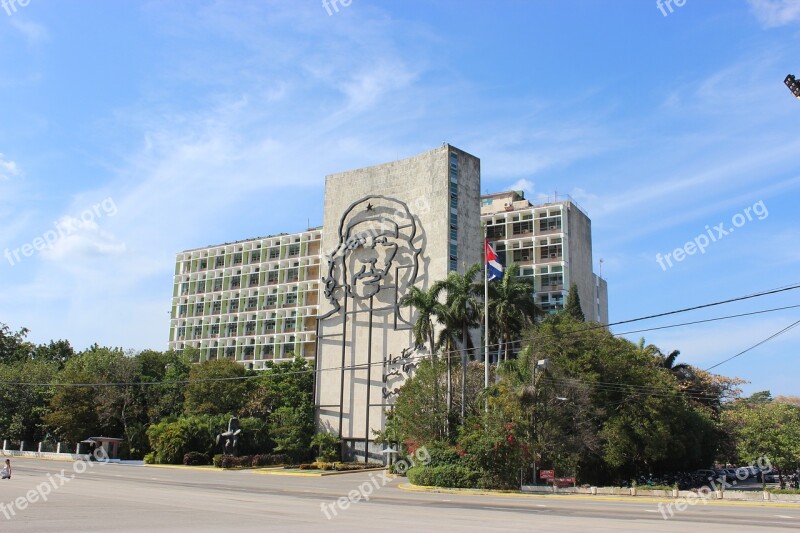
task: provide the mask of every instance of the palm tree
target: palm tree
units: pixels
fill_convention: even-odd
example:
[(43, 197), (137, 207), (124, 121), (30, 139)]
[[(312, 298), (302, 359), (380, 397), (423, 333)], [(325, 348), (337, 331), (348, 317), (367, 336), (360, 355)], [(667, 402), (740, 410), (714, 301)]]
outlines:
[(518, 277), (519, 267), (516, 263), (506, 268), (502, 281), (489, 284), (489, 318), (495, 323), (493, 339), (501, 341), (504, 351), (504, 360), (508, 361), (510, 353), (510, 340), (520, 335), (523, 329), (534, 324), (535, 320), (543, 313), (535, 304), (533, 297), (535, 289), (533, 278)]
[(412, 330), (416, 346), (424, 346), (428, 344), (432, 358), (436, 361), (436, 346), (434, 321), (439, 322), (439, 318), (445, 313), (445, 308), (439, 301), (439, 296), (442, 289), (440, 284), (435, 284), (426, 291), (414, 286), (409, 291), (399, 304), (403, 307), (413, 307), (418, 313)]
[[(446, 291), (445, 312), (439, 316), (441, 323), (445, 326), (440, 335), (440, 345), (445, 345), (452, 351), (448, 352), (448, 407), (452, 406), (452, 380), (450, 370), (450, 354), (457, 344), (461, 351), (462, 374), (462, 419), (465, 413), (466, 378), (468, 353), (473, 347), (469, 331), (480, 324), (481, 306), (480, 297), (483, 286), (475, 281), (481, 271), (481, 264), (474, 264), (468, 268), (463, 275), (456, 272), (451, 272), (446, 279), (436, 284), (440, 289)], [(456, 335), (460, 335), (460, 342), (456, 341)]]
[[(415, 286), (411, 287), (408, 293), (400, 302), (401, 307), (413, 307), (418, 312), (412, 331), (416, 345), (420, 347), (428, 345), (435, 368), (437, 359), (434, 322), (439, 323), (447, 311), (439, 300), (442, 287), (441, 283), (436, 283), (426, 291)], [(434, 405), (438, 406), (439, 397), (438, 388), (438, 376), (434, 391)]]

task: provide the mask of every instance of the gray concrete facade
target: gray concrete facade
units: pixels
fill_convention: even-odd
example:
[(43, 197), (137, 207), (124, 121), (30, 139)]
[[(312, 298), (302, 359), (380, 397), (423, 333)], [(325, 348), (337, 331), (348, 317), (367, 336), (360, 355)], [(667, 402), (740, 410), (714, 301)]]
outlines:
[(399, 304), (413, 285), (425, 290), (453, 270), (459, 271), (481, 260), (480, 197), (480, 160), (447, 144), (408, 159), (326, 176), (322, 247), (324, 272), (320, 297), (317, 343), (317, 424), (320, 429), (341, 434), (347, 458), (365, 458), (365, 447), (370, 461), (383, 461), (373, 432), (385, 429), (385, 417), (399, 389), (421, 359), (430, 356), (427, 349), (415, 346), (412, 329), (415, 318), (413, 310)]

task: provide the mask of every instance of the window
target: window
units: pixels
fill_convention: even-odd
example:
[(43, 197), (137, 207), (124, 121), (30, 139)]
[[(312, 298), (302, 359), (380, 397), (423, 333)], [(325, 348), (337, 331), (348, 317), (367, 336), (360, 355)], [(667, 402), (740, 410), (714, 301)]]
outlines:
[(555, 245), (542, 245), (540, 248), (540, 252), (542, 260), (558, 258), (562, 256), (562, 244), (557, 244)]
[(286, 279), (287, 282), (291, 282), (298, 281), (299, 277), (299, 269), (297, 268), (291, 268), (287, 270)]
[(505, 229), (506, 229), (504, 224), (500, 223), (501, 224), (487, 225), (487, 238), (493, 239), (496, 238), (505, 238)]
[(195, 314), (200, 315), (202, 315), (204, 306), (203, 303), (196, 303), (195, 306)]
[(224, 256), (218, 256), (215, 261), (215, 268), (220, 268), (224, 266)]
[(267, 332), (274, 331), (276, 326), (276, 321), (273, 319), (269, 319), (264, 322), (264, 330), (265, 334)]
[(251, 297), (248, 299), (247, 308), (248, 310), (252, 310), (256, 308), (257, 306), (257, 297)]
[(288, 256), (290, 257), (294, 257), (300, 254), (300, 245), (298, 244), (293, 244), (295, 245), (290, 245), (288, 249)]
[(562, 226), (562, 220), (560, 215), (556, 217), (540, 218), (539, 223), (539, 230), (542, 232), (549, 231), (560, 230)]
[(481, 205), (482, 207), (487, 206), (491, 206), (493, 203), (493, 199), (491, 198), (486, 198), (481, 200)]
[(219, 314), (221, 311), (221, 303), (220, 301), (216, 301), (213, 303), (213, 307), (212, 310), (213, 314)]
[(181, 338), (185, 337), (185, 327), (182, 326), (178, 328), (177, 333), (178, 337)]
[(296, 317), (289, 317), (291, 318), (286, 318), (284, 322), (284, 330), (292, 330), (296, 329)]
[(272, 345), (269, 345), (262, 347), (262, 356), (266, 356), (273, 355), (274, 353), (274, 346)]
[(256, 323), (253, 321), (249, 322), (247, 322), (246, 327), (246, 335), (254, 335), (255, 333)]
[(227, 325), (227, 335), (230, 336), (234, 336), (236, 335), (237, 327), (236, 323), (232, 323)]
[(276, 305), (277, 303), (277, 295), (275, 294), (271, 294), (267, 296), (265, 304), (267, 307), (271, 307)]
[(253, 251), (251, 254), (251, 262), (255, 263), (256, 262), (260, 262), (261, 252), (259, 251)]
[(219, 324), (213, 324), (211, 328), (211, 334), (212, 336), (216, 336), (219, 335), (220, 328)]
[(194, 327), (194, 336), (196, 337), (200, 337), (202, 334), (202, 326), (200, 325), (198, 325)]
[(268, 272), (268, 276), (267, 280), (269, 284), (277, 283), (279, 278), (279, 273), (276, 269), (272, 271)]
[(453, 210), (458, 208), (458, 198), (456, 194), (451, 193), (450, 200), (450, 206)]
[(252, 286), (257, 286), (259, 283), (259, 274), (255, 273), (256, 274), (250, 274), (249, 279), (249, 286), (254, 287)]
[(243, 258), (243, 254), (241, 253), (235, 253), (233, 257), (233, 263), (234, 265), (238, 265), (242, 263)]
[(531, 233), (533, 230), (533, 224), (531, 220), (516, 222), (512, 225), (512, 231), (513, 235), (518, 235)]
[(239, 288), (241, 284), (241, 280), (240, 276), (233, 276), (231, 279), (230, 288), (233, 289)]
[(269, 259), (278, 259), (280, 256), (280, 248), (278, 247), (271, 247), (269, 251)]
[(184, 304), (179, 306), (179, 317), (185, 317), (188, 311), (188, 305)]
[(208, 264), (206, 259), (201, 259), (199, 264), (199, 268), (202, 270), (206, 269)]
[(286, 297), (286, 304), (291, 305), (292, 305), (296, 304), (298, 299), (298, 295), (296, 291), (295, 291), (288, 293)]
[(182, 283), (181, 286), (181, 295), (188, 295), (189, 291), (189, 283)]
[(197, 282), (196, 289), (195, 293), (198, 294), (205, 292), (205, 281), (203, 280), (198, 280)]
[(216, 292), (221, 291), (223, 286), (223, 280), (222, 278), (218, 278), (214, 280), (214, 284), (213, 289)]

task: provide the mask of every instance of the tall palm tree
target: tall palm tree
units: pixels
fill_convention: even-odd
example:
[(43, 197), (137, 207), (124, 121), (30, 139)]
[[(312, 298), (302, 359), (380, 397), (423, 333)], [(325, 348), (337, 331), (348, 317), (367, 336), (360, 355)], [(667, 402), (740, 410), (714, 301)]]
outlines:
[[(481, 295), (482, 285), (475, 281), (482, 269), (481, 264), (474, 264), (467, 269), (463, 275), (456, 272), (451, 272), (446, 279), (437, 283), (440, 289), (446, 292), (445, 306), (446, 312), (439, 316), (444, 326), (439, 338), (452, 350), (457, 344), (461, 352), (462, 374), (462, 419), (465, 411), (466, 378), (468, 353), (473, 347), (469, 329), (477, 327), (480, 323)], [(451, 358), (448, 353), (448, 398), (452, 399), (452, 380), (450, 370), (450, 362)], [(455, 335), (460, 335), (460, 341), (455, 340)], [(450, 401), (448, 408), (452, 405)]]
[(492, 337), (500, 342), (504, 349), (503, 360), (508, 361), (510, 354), (510, 340), (519, 336), (526, 327), (533, 325), (542, 312), (535, 304), (533, 297), (535, 289), (533, 278), (518, 277), (520, 267), (516, 264), (512, 264), (506, 268), (502, 279), (498, 282), (490, 282), (488, 290), (489, 294), (489, 317), (494, 324)]
[[(428, 345), (434, 364), (437, 360), (436, 343), (435, 335), (436, 331), (434, 323), (439, 323), (448, 310), (440, 301), (442, 287), (441, 283), (434, 283), (427, 291), (413, 285), (408, 293), (400, 302), (401, 307), (413, 307), (418, 312), (412, 331), (416, 345), (420, 347)], [(434, 405), (439, 407), (438, 378), (434, 390)]]
[(432, 358), (436, 361), (436, 343), (434, 322), (440, 322), (440, 317), (447, 311), (438, 299), (442, 289), (440, 284), (435, 284), (426, 291), (415, 286), (411, 287), (408, 293), (400, 302), (401, 307), (413, 307), (418, 314), (413, 326), (412, 332), (417, 346), (423, 346), (428, 345)]

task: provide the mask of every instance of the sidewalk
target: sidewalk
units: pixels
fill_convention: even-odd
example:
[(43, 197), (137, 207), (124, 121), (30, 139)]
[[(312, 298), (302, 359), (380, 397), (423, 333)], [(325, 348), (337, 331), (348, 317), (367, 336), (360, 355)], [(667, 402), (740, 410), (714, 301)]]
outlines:
[[(553, 493), (551, 488), (549, 492), (532, 492), (474, 489), (466, 489), (416, 486), (408, 483), (397, 486), (402, 490), (418, 492), (482, 496), (487, 496), (536, 499), (546, 498), (569, 499), (575, 500), (579, 499), (605, 501), (612, 501), (668, 503), (674, 502), (679, 498), (684, 498), (689, 491), (679, 491), (679, 497), (646, 495), (592, 495), (587, 488), (584, 493), (574, 491)], [(771, 498), (779, 496), (792, 498), (788, 500), (778, 499), (763, 500), (763, 493), (758, 493), (762, 500), (738, 500), (709, 498), (702, 500), (704, 504), (749, 506), (762, 507), (767, 506), (772, 507), (800, 509), (800, 495), (780, 495), (770, 494)]]

